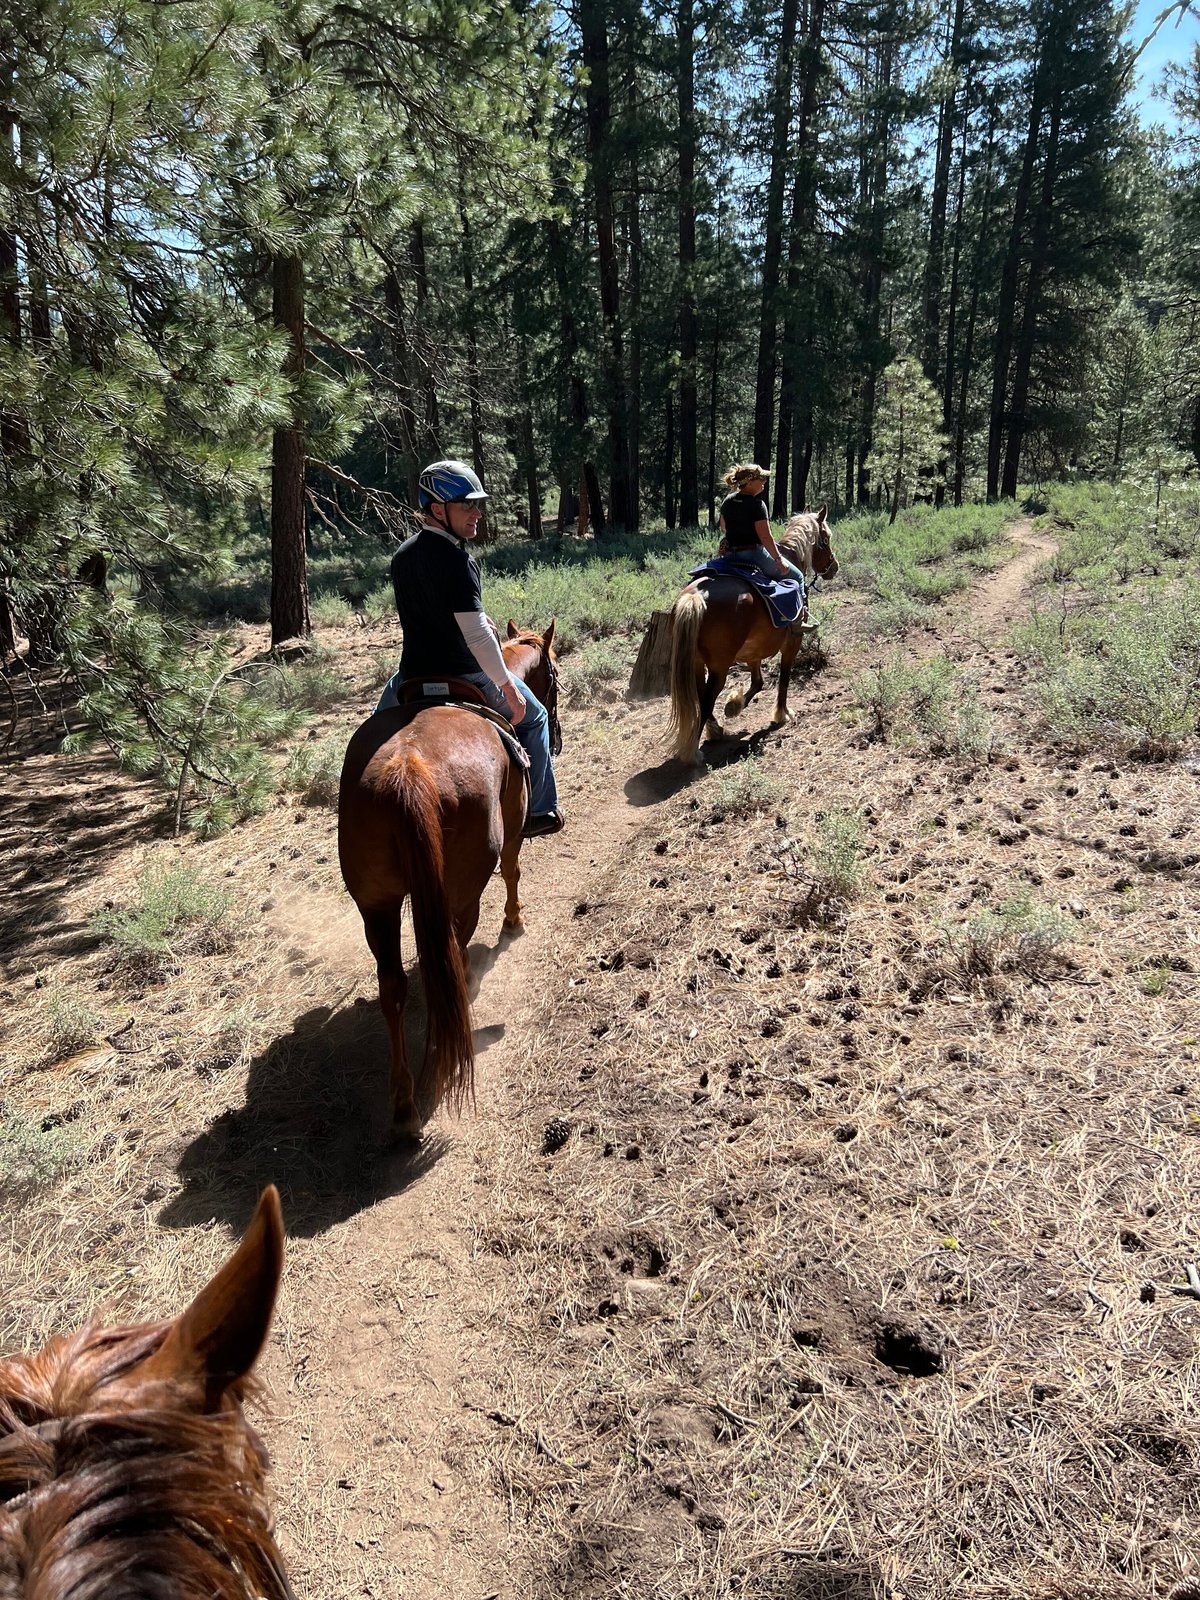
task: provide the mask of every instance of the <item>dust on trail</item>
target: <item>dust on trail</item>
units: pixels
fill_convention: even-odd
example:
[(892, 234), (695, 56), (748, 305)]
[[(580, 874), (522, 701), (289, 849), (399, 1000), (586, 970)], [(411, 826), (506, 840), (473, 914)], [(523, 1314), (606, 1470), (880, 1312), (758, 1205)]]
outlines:
[[(571, 759), (571, 726), (559, 775), (570, 824), (562, 835), (528, 844), (521, 856), (526, 933), (500, 940), (504, 891), (496, 878), (486, 894), (472, 955), (477, 1062), (475, 1114), (434, 1117), (417, 1158), (396, 1157), (384, 1180), (387, 1197), (310, 1237), (290, 1240), (279, 1322), (264, 1369), (275, 1398), (265, 1432), (274, 1463), (273, 1483), (283, 1548), (298, 1592), (339, 1595), (510, 1596), (508, 1574), (518, 1570), (507, 1506), (479, 1489), (505, 1413), (512, 1353), (505, 1348), (503, 1304), (494, 1291), (495, 1262), (477, 1256), (472, 1220), (480, 1213), (480, 1123), (507, 1115), (523, 1080), (525, 1064), (507, 1044), (556, 981), (562, 942), (572, 936), (572, 914), (592, 875), (607, 866), (648, 816), (644, 807), (672, 791), (654, 770), (661, 707), (621, 712), (623, 764)], [(382, 1084), (386, 1079), (386, 1038), (375, 1005), (373, 967), (353, 905), (322, 888), (282, 898), (272, 910), (299, 965), (318, 961), (335, 981), (335, 1000), (351, 1013)]]
[(1034, 573), (1042, 562), (1055, 553), (1058, 544), (1050, 535), (1035, 532), (1028, 519), (1021, 519), (1007, 528), (1008, 538), (1020, 548), (1016, 556), (972, 586), (961, 606), (952, 604), (950, 611), (952, 618), (965, 609), (975, 630), (982, 634), (992, 634), (1005, 625), (1014, 615), (1017, 602), (1028, 588)]
[[(309, 1237), (291, 1239), (277, 1329), (263, 1370), (276, 1398), (265, 1432), (274, 1462), (273, 1482), (283, 1550), (299, 1594), (455, 1597), (515, 1600), (522, 1528), (492, 1484), (498, 1437), (513, 1426), (508, 1375), (521, 1356), (507, 1344), (503, 1265), (472, 1231), (489, 1175), (481, 1155), (481, 1122), (514, 1117), (528, 1065), (512, 1045), (565, 980), (564, 970), (579, 939), (573, 910), (683, 780), (678, 770), (662, 765), (666, 706), (657, 703), (614, 713), (616, 739), (576, 755), (588, 724), (568, 725), (559, 775), (570, 824), (563, 834), (524, 848), (520, 889), (527, 932), (500, 941), (503, 895), (497, 878), (486, 893), (473, 954), (477, 1110), (457, 1122), (440, 1113), (430, 1125), (420, 1157), (395, 1162), (383, 1198)], [(386, 1041), (375, 1008), (373, 968), (352, 907), (323, 887), (280, 908), (299, 960), (321, 964), (337, 983), (330, 1000), (359, 1011), (363, 1049), (374, 1056), (374, 1071), (386, 1078)], [(1009, 531), (1020, 552), (944, 611), (946, 628), (995, 635), (1054, 543), (1020, 521)], [(786, 737), (805, 737), (802, 720)]]

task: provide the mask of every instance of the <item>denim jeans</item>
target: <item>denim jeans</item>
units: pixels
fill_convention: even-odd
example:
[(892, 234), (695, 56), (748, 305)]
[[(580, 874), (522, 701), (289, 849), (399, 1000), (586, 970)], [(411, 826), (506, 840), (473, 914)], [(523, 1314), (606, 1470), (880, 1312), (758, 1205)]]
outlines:
[[(510, 673), (509, 678), (517, 687), (525, 701), (525, 714), (514, 726), (514, 732), (530, 758), (531, 814), (537, 816), (546, 815), (556, 810), (558, 805), (556, 783), (550, 756), (547, 711), (527, 686)], [(504, 697), (488, 676), (481, 672), (458, 674), (482, 691), (492, 709), (511, 720)], [(401, 676), (398, 671), (388, 682), (375, 709), (381, 711), (397, 705)]]
[[(727, 551), (726, 558), (741, 563), (754, 566), (770, 577), (779, 578), (780, 576), (773, 560), (765, 547), (760, 544), (750, 548)], [(801, 584), (802, 601), (805, 593), (805, 581), (803, 573), (781, 552), (781, 560), (789, 576)]]

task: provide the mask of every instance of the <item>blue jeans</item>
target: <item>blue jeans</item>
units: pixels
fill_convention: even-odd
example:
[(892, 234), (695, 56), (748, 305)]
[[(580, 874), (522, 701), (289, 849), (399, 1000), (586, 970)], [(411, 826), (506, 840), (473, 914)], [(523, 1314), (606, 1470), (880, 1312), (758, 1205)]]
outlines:
[[(740, 549), (726, 552), (726, 558), (744, 564), (755, 566), (765, 574), (778, 579), (780, 576), (774, 562), (766, 548), (761, 544), (752, 548)], [(781, 553), (781, 560), (789, 576), (800, 583), (802, 600), (805, 594), (805, 581), (803, 573)]]
[[(546, 815), (558, 809), (558, 797), (549, 748), (548, 716), (544, 707), (524, 683), (510, 675), (509, 680), (515, 684), (525, 700), (525, 712), (520, 722), (514, 725), (514, 732), (530, 758), (531, 814), (537, 816)], [(508, 708), (500, 691), (486, 674), (481, 671), (457, 675), (481, 689), (493, 710), (510, 719)], [(388, 682), (375, 709), (381, 711), (397, 705), (401, 675), (398, 671)]]

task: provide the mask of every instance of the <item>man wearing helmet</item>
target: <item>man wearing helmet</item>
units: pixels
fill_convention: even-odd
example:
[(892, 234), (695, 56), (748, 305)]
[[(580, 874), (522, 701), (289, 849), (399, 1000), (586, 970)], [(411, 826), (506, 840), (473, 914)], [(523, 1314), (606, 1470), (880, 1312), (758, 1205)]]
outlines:
[(505, 666), (495, 626), (482, 610), (480, 572), (468, 544), (476, 535), (486, 493), (475, 471), (460, 460), (440, 460), (423, 469), (418, 481), (422, 528), (402, 545), (391, 562), (391, 575), (404, 638), (399, 670), (389, 682), (376, 710), (397, 704), (399, 684), (407, 678), (434, 674), (464, 678), (478, 686), (495, 710), (507, 716), (530, 759), (531, 811), (525, 830), (527, 838), (554, 833), (564, 827), (551, 761), (546, 710), (526, 686), (514, 679)]

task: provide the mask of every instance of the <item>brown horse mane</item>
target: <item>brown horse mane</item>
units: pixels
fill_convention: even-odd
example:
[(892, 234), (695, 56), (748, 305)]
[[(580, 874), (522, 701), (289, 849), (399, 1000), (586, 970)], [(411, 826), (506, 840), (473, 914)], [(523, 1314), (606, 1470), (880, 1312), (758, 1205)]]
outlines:
[(229, 1384), (219, 1408), (206, 1413), (188, 1407), (169, 1379), (149, 1377), (139, 1383), (135, 1368), (159, 1349), (173, 1324), (167, 1323), (112, 1329), (92, 1327), (50, 1341), (39, 1354), (0, 1361), (0, 1600), (260, 1600), (293, 1600), (273, 1537), (263, 1493), (266, 1449), (242, 1416), (242, 1401), (258, 1387), (250, 1377)]

